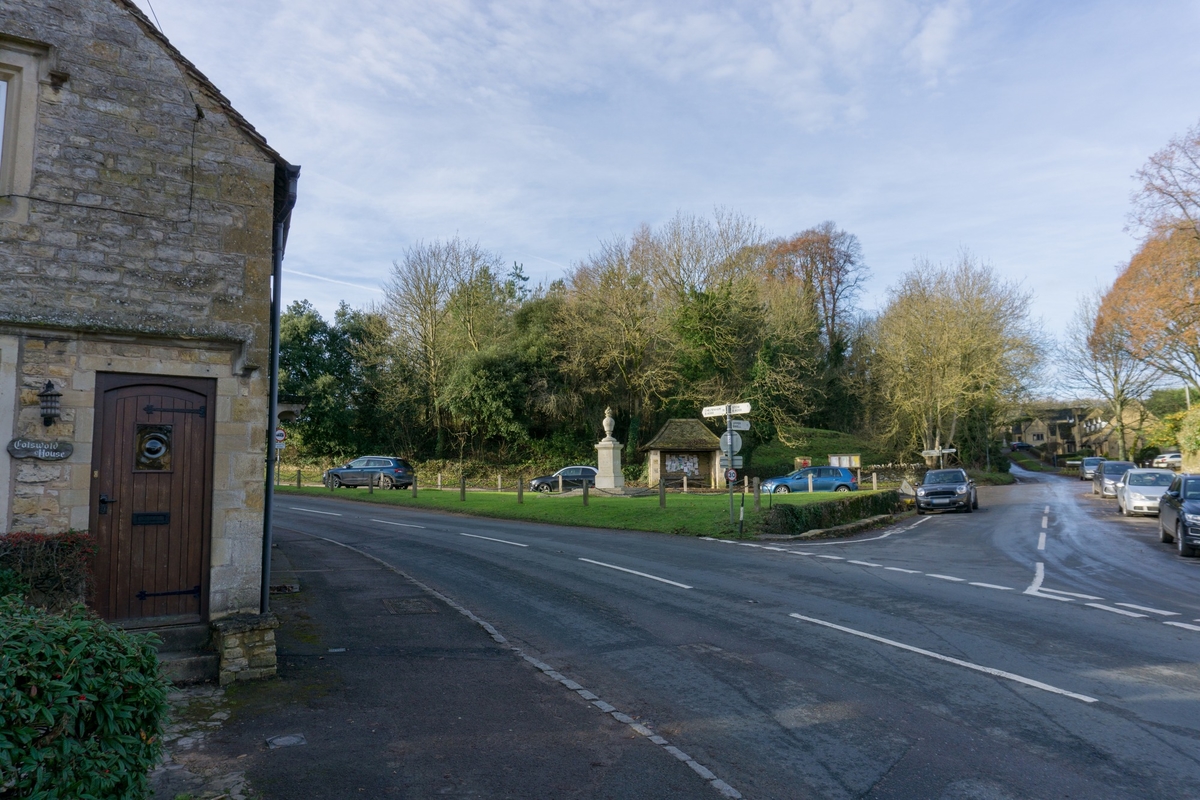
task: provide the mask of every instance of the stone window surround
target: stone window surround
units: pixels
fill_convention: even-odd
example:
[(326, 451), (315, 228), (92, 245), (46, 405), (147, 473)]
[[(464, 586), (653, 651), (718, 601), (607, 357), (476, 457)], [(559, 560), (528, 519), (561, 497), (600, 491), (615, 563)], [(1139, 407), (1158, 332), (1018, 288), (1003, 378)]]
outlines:
[(11, 221), (24, 224), (28, 219), (29, 200), (32, 184), (36, 129), (40, 84), (50, 80), (51, 47), (44, 44), (0, 34), (0, 79), (7, 84), (7, 89), (3, 123), (3, 145), (0, 154), (0, 221)]
[[(0, 436), (5, 443), (15, 436), (16, 429), (17, 391), (17, 374), (19, 339), (15, 336), (0, 334)], [(9, 531), (9, 521), (12, 486), (12, 461), (4, 452), (0, 457), (0, 535)]]

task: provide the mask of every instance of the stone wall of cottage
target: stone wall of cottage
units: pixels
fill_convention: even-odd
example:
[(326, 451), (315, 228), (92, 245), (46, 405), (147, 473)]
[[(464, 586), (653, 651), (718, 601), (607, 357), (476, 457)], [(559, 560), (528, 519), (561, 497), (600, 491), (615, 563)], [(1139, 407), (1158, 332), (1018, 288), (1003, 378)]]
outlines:
[[(121, 0), (0, 0), (0, 42), (25, 40), (48, 45), (40, 72), (31, 188), (26, 198), (0, 198), (0, 385), (0, 447), (14, 436), (71, 441), (76, 450), (65, 463), (5, 458), (0, 479), (0, 529), (53, 532), (88, 527), (96, 372), (105, 371), (217, 378), (210, 612), (214, 618), (257, 609), (266, 441), (271, 255), (275, 163), (272, 156), (226, 109), (220, 99), (169, 52)], [(49, 428), (42, 426), (36, 394), (49, 379), (62, 394), (63, 417)]]

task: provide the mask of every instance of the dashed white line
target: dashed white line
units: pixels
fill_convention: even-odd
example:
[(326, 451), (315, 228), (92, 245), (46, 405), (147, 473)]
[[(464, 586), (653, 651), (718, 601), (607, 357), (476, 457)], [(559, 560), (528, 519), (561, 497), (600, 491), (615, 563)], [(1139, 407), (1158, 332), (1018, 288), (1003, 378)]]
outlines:
[(1146, 618), (1147, 614), (1141, 614), (1097, 603), (1085, 603), (1086, 606), (1134, 618)]
[(965, 579), (945, 575), (929, 573), (925, 573), (927, 577), (930, 577), (938, 579), (945, 580), (953, 582), (965, 582)]
[(694, 587), (657, 576), (606, 563), (584, 558), (579, 558), (578, 560), (588, 563), (635, 575), (681, 588), (687, 589), (691, 589)]
[(916, 570), (907, 569), (894, 567), (886, 567), (883, 569), (890, 571), (894, 571), (909, 574), (922, 574), (920, 571)]
[(384, 524), (402, 527), (425, 529), (425, 526), (383, 520), (373, 519), (370, 521)]
[(1139, 611), (1142, 611), (1162, 616), (1179, 616), (1179, 612), (1174, 612), (1157, 609), (1129, 603), (1114, 603), (1114, 605)]
[(1012, 681), (1088, 703), (1098, 702), (1096, 698), (1072, 692), (1041, 682), (998, 669), (983, 666), (871, 634), (818, 619), (791, 612), (791, 617), (864, 638), (941, 661)]
[(1090, 595), (1064, 591), (1045, 588), (1041, 588), (1040, 591), (1060, 595), (1082, 599), (1091, 600), (1100, 600), (1104, 598)]
[(1049, 514), (1050, 512), (1050, 507), (1048, 504), (1044, 509), (1044, 514)]
[(296, 510), (308, 513), (331, 516), (336, 516), (340, 517), (344, 515), (337, 513), (321, 511), (299, 507), (288, 507), (292, 510)]
[(1048, 526), (1048, 518), (1047, 516), (1043, 516), (1041, 525), (1042, 529), (1046, 529)]
[(816, 554), (816, 558), (822, 558), (834, 560), (847, 560), (843, 557), (831, 555)]
[(870, 567), (881, 567), (882, 565), (874, 563), (857, 560), (848, 560), (847, 563)]
[(984, 588), (994, 589), (997, 590), (1012, 591), (1014, 587), (1010, 587), (981, 582), (972, 582), (968, 585)]
[(1037, 546), (1037, 550), (1044, 551), (1046, 543), (1046, 531), (1040, 532)]
[(530, 547), (526, 544), (518, 543), (506, 540), (460, 532), (460, 535), (472, 538), (480, 539), (520, 547)]
[[(1200, 631), (1200, 626), (1180, 622), (1170, 621), (1164, 621), (1163, 624), (1195, 631)], [(1200, 622), (1200, 619), (1195, 621)]]

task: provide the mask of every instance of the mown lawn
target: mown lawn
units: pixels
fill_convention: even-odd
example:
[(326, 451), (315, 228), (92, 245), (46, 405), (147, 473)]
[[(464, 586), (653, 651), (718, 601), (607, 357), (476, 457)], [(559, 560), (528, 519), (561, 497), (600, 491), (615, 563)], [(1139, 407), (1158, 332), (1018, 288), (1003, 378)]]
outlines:
[[(728, 495), (668, 493), (666, 509), (659, 508), (657, 494), (644, 497), (607, 497), (591, 494), (586, 508), (581, 496), (565, 497), (525, 492), (523, 504), (518, 504), (516, 492), (469, 491), (462, 502), (457, 490), (422, 489), (415, 500), (407, 490), (375, 491), (369, 494), (365, 488), (342, 488), (332, 492), (323, 487), (278, 486), (275, 492), (282, 498), (288, 495), (323, 497), (459, 513), (477, 516), (531, 521), (564, 525), (650, 531), (691, 535), (736, 535), (736, 524), (730, 528)], [(846, 498), (845, 494), (815, 492), (774, 496), (773, 503), (807, 504)], [(749, 536), (773, 499), (763, 495), (761, 513), (754, 512), (752, 494), (745, 497), (745, 531)], [(741, 503), (741, 494), (735, 494), (735, 520)]]
[(1023, 451), (1011, 451), (1009, 455), (1010, 459), (1020, 467), (1027, 470), (1036, 472), (1053, 471), (1053, 468), (1042, 463), (1038, 458)]

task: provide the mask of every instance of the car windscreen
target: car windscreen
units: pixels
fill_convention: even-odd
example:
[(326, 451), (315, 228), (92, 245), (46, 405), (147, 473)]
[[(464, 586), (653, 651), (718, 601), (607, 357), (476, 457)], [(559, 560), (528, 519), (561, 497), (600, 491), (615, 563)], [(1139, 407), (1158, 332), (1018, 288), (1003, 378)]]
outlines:
[(960, 470), (937, 470), (928, 472), (923, 479), (923, 485), (954, 484), (959, 483), (963, 483), (967, 480), (965, 474)]
[(1134, 468), (1134, 464), (1127, 462), (1106, 462), (1099, 468), (1104, 475), (1119, 475), (1123, 474), (1129, 470)]
[(1195, 500), (1200, 499), (1200, 479), (1190, 479), (1183, 482), (1181, 495), (1183, 499), (1190, 500)]
[(1104, 459), (1100, 458), (1092, 457), (1084, 458), (1082, 462), (1084, 466), (1094, 466), (1098, 464), (1103, 463)]
[(1174, 479), (1174, 475), (1166, 473), (1133, 473), (1127, 477), (1127, 485), (1132, 486), (1159, 487), (1168, 487)]

